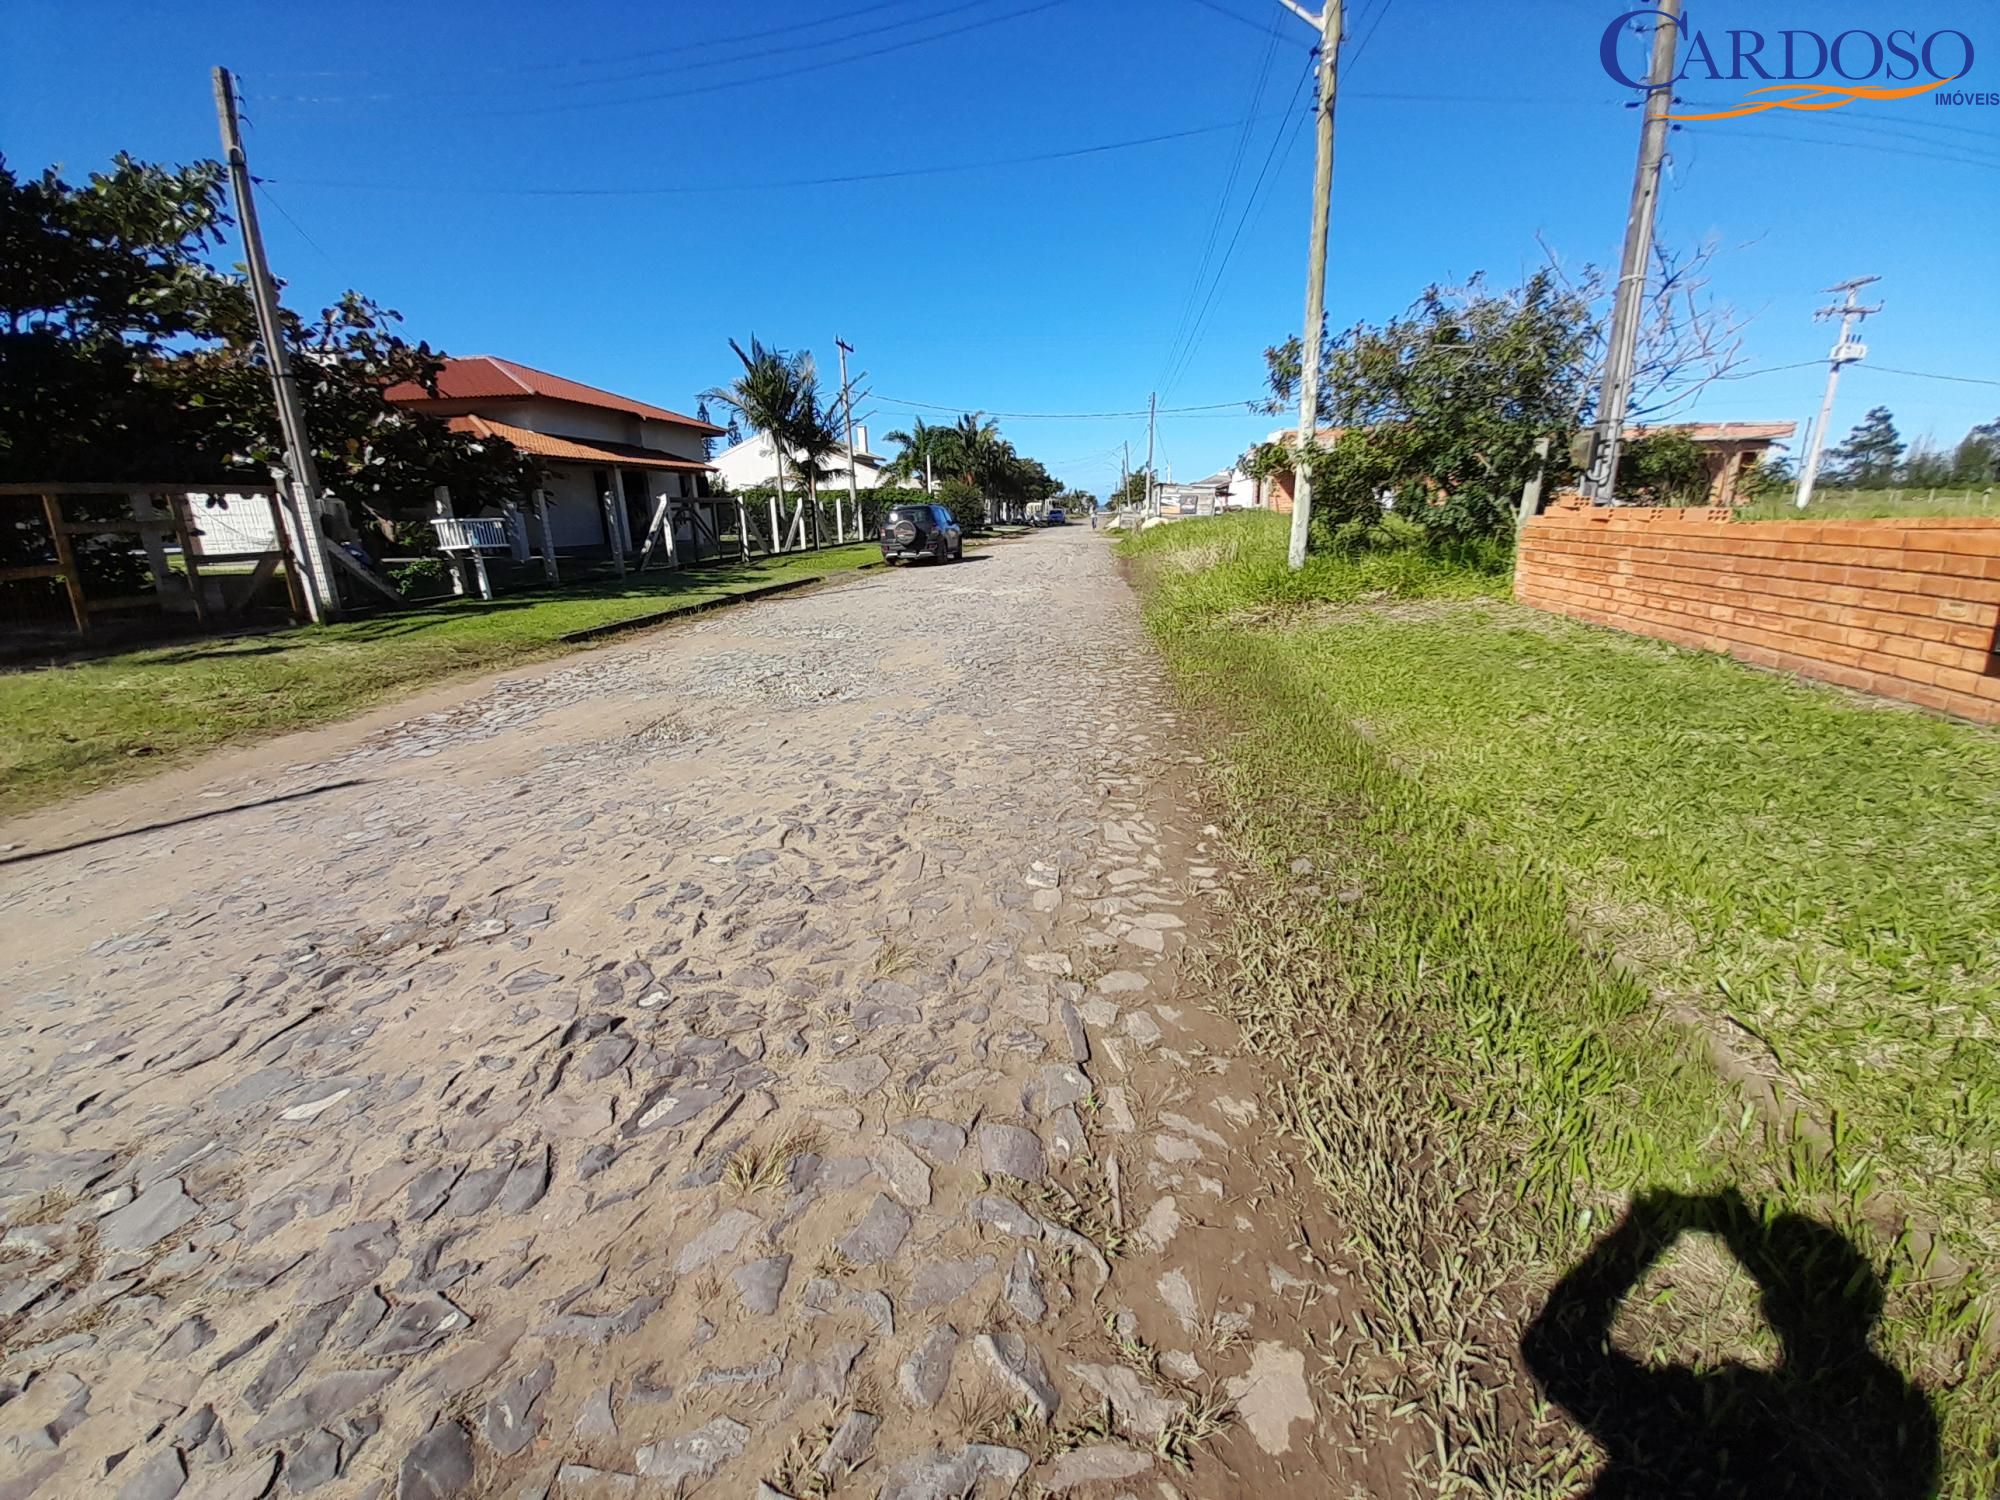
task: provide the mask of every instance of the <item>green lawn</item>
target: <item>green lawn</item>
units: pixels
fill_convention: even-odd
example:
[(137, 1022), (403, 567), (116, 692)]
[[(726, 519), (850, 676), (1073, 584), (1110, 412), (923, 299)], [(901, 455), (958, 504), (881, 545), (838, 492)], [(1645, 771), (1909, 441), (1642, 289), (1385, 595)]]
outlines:
[(566, 633), (716, 599), (768, 584), (845, 572), (880, 558), (872, 543), (731, 566), (654, 573), (559, 591), (506, 593), (492, 601), (462, 600), (424, 610), (336, 625), (224, 639), (206, 638), (69, 666), (0, 674), (0, 813), (11, 813), (160, 767), (214, 747), (335, 720), (454, 674), (494, 668), (571, 649), (559, 639)]
[(1814, 520), (1957, 516), (2000, 517), (2000, 485), (1984, 485), (1865, 490), (1818, 489), (1807, 508), (1799, 510), (1790, 494), (1777, 495), (1747, 504), (1735, 512), (1738, 520)]
[[(1576, 1255), (1632, 1191), (1730, 1188), (1837, 1223), (1865, 1245), (1891, 1290), (1885, 1342), (1941, 1401), (1954, 1495), (1986, 1494), (2000, 1477), (2000, 1405), (1984, 1297), (2000, 1243), (2000, 735), (1527, 610), (1509, 601), (1503, 571), (1449, 567), (1414, 552), (1315, 562), (1297, 579), (1282, 570), (1282, 519), (1252, 516), (1168, 526), (1126, 542), (1154, 629), (1189, 696), (1224, 726), (1222, 772), (1238, 838), (1294, 899), (1246, 912), (1217, 975), (1249, 1034), (1298, 1071), (1289, 1116), (1328, 1186), (1381, 1221), (1360, 1239), (1385, 1301), (1409, 1318), (1405, 1349), (1460, 1329), (1437, 1359), (1477, 1386), (1477, 1307), (1501, 1319), (1511, 1285), (1546, 1280)], [(1718, 1076), (1707, 1034), (1771, 1084), (1760, 1109)], [(1499, 1407), (1458, 1437), (1467, 1454), (1505, 1445), (1513, 1431)], [(1894, 1238), (1902, 1210), (1918, 1232), (1935, 1231), (1947, 1256), (1925, 1263), (1921, 1239)], [(1459, 1267), (1447, 1304), (1423, 1306), (1437, 1265)]]

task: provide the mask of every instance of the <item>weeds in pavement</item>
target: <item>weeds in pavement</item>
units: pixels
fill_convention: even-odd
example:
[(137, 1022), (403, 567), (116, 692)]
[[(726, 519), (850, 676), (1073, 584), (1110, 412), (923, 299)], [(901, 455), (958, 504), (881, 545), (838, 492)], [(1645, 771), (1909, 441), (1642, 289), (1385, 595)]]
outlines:
[(790, 1168), (795, 1159), (816, 1149), (818, 1142), (817, 1133), (809, 1129), (796, 1130), (770, 1146), (748, 1146), (733, 1155), (724, 1170), (723, 1181), (734, 1192), (744, 1195), (781, 1191), (788, 1186)]

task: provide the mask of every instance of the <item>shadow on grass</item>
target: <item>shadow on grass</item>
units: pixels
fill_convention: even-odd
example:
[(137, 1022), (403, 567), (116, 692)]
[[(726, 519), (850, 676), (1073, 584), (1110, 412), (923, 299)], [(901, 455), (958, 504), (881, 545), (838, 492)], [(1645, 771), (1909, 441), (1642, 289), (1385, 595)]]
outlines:
[(125, 838), (181, 826), (246, 811), (290, 803), (365, 784), (364, 778), (351, 778), (231, 806), (210, 809), (197, 813), (79, 840), (68, 844), (14, 853), (0, 858), (0, 867), (29, 862), (56, 855), (93, 847)]
[[(1597, 1500), (1637, 1497), (1879, 1497), (1883, 1500), (1917, 1500), (1935, 1493), (1940, 1459), (1938, 1423), (1928, 1398), (1872, 1349), (1869, 1333), (1882, 1309), (1883, 1289), (1867, 1259), (1841, 1233), (1806, 1216), (1783, 1212), (1768, 1220), (1733, 1190), (1697, 1198), (1664, 1191), (1644, 1195), (1559, 1283), (1522, 1341), (1522, 1353), (1546, 1395), (1589, 1430), (1608, 1456), (1591, 1494)], [(1774, 1369), (1728, 1362), (1701, 1369), (1643, 1364), (1613, 1346), (1610, 1332), (1620, 1304), (1684, 1233), (1710, 1233), (1722, 1242), (1759, 1284), (1762, 1310), (1782, 1348)]]

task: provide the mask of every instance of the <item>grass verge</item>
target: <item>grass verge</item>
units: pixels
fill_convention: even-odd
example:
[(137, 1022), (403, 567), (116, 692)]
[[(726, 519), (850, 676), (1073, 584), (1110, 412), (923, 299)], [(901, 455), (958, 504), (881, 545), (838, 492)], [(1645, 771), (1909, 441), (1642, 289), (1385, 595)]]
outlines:
[(518, 593), (319, 628), (189, 642), (66, 666), (0, 674), (0, 814), (15, 813), (59, 798), (151, 772), (212, 748), (333, 721), (454, 675), (501, 667), (575, 650), (562, 636), (670, 609), (696, 607), (771, 584), (843, 573), (880, 558), (873, 543), (753, 562), (744, 566), (657, 573), (552, 593)]
[[(1214, 990), (1288, 1077), (1277, 1108), (1354, 1227), (1351, 1247), (1381, 1313), (1342, 1369), (1380, 1389), (1347, 1394), (1377, 1423), (1422, 1422), (1417, 1493), (1569, 1494), (1594, 1461), (1537, 1396), (1514, 1347), (1546, 1289), (1640, 1193), (1743, 1194), (1770, 1223), (1793, 1210), (1836, 1225), (1862, 1247), (1887, 1293), (1877, 1343), (1934, 1398), (1943, 1420), (1947, 1495), (1987, 1495), (2000, 1477), (2000, 1409), (1985, 1278), (1997, 1245), (1999, 885), (1989, 871), (2000, 815), (2000, 736), (1520, 609), (1494, 567), (1453, 566), (1418, 554), (1318, 560), (1297, 577), (1282, 572), (1282, 519), (1252, 516), (1164, 527), (1126, 542), (1154, 629), (1185, 693), (1225, 730), (1220, 776), (1237, 845), (1269, 873), (1268, 894), (1247, 900), (1216, 963)], [(1656, 1270), (1623, 1337), (1662, 1362), (1774, 1359), (1772, 1335), (1735, 1263), (1690, 1249)], [(1834, 1403), (1824, 1438), (1836, 1448), (1860, 1421)], [(1717, 1073), (1716, 1046), (1738, 1062), (1749, 1096)]]
[(1738, 509), (1737, 520), (1810, 520), (1929, 517), (2000, 517), (2000, 485), (1866, 490), (1817, 490), (1807, 509), (1799, 510), (1790, 494), (1779, 494), (1759, 499)]

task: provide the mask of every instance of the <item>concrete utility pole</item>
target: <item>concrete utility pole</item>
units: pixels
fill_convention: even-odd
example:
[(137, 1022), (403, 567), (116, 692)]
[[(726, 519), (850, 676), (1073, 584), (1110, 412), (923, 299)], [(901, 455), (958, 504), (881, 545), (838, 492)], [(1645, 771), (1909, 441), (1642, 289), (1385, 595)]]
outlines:
[[(847, 355), (854, 351), (852, 346), (837, 337), (846, 440), (848, 451), (848, 486), (850, 505), (858, 540), (862, 533), (855, 466), (854, 429), (851, 395), (847, 369)], [(845, 541), (837, 497), (835, 501), (837, 541), (841, 543)]]
[(213, 85), (222, 142), (244, 245), (255, 312), (268, 363), (291, 482), (288, 508), (295, 529), (294, 552), (301, 565), (303, 592), (315, 624), (339, 617), (340, 603), (321, 523), (320, 486), (297, 389), (282, 332), (276, 291), (266, 257), (241, 138), (233, 75), (224, 67), (213, 69)]
[(1156, 393), (1149, 393), (1148, 431), (1144, 512), (1149, 516), (1154, 514), (1155, 495), (1154, 462)]
[(1615, 503), (1616, 474), (1630, 397), (1667, 133), (1680, 27), (1681, 0), (1659, 0), (1642, 119), (1641, 141), (1614, 304), (1613, 321), (1588, 464), (1579, 486), (1583, 498), (1593, 503)]
[(1342, 0), (1327, 0), (1317, 18), (1292, 0), (1279, 1), (1320, 31), (1314, 188), (1302, 353), (1301, 408), (1288, 560), (1294, 572), (1304, 566), (1309, 534), (1311, 491), (1308, 463), (1316, 438), (1319, 385), (1319, 357), (1324, 319), (1324, 295), (1334, 142), (1334, 116), (1338, 82), (1337, 65), (1344, 16)]
[(1841, 321), (1839, 337), (1830, 355), (1830, 367), (1821, 408), (1812, 429), (1806, 463), (1802, 473), (1796, 498), (1797, 508), (1805, 509), (1812, 497), (1823, 452), (1840, 373), (1843, 366), (1866, 358), (1866, 345), (1850, 337), (1855, 322), (1881, 310), (1881, 303), (1866, 308), (1857, 302), (1856, 293), (1860, 288), (1880, 280), (1877, 275), (1849, 279), (1825, 290), (1829, 292), (1845, 292), (1844, 302), (1816, 310), (1815, 319), (1822, 320), (1838, 317)]

